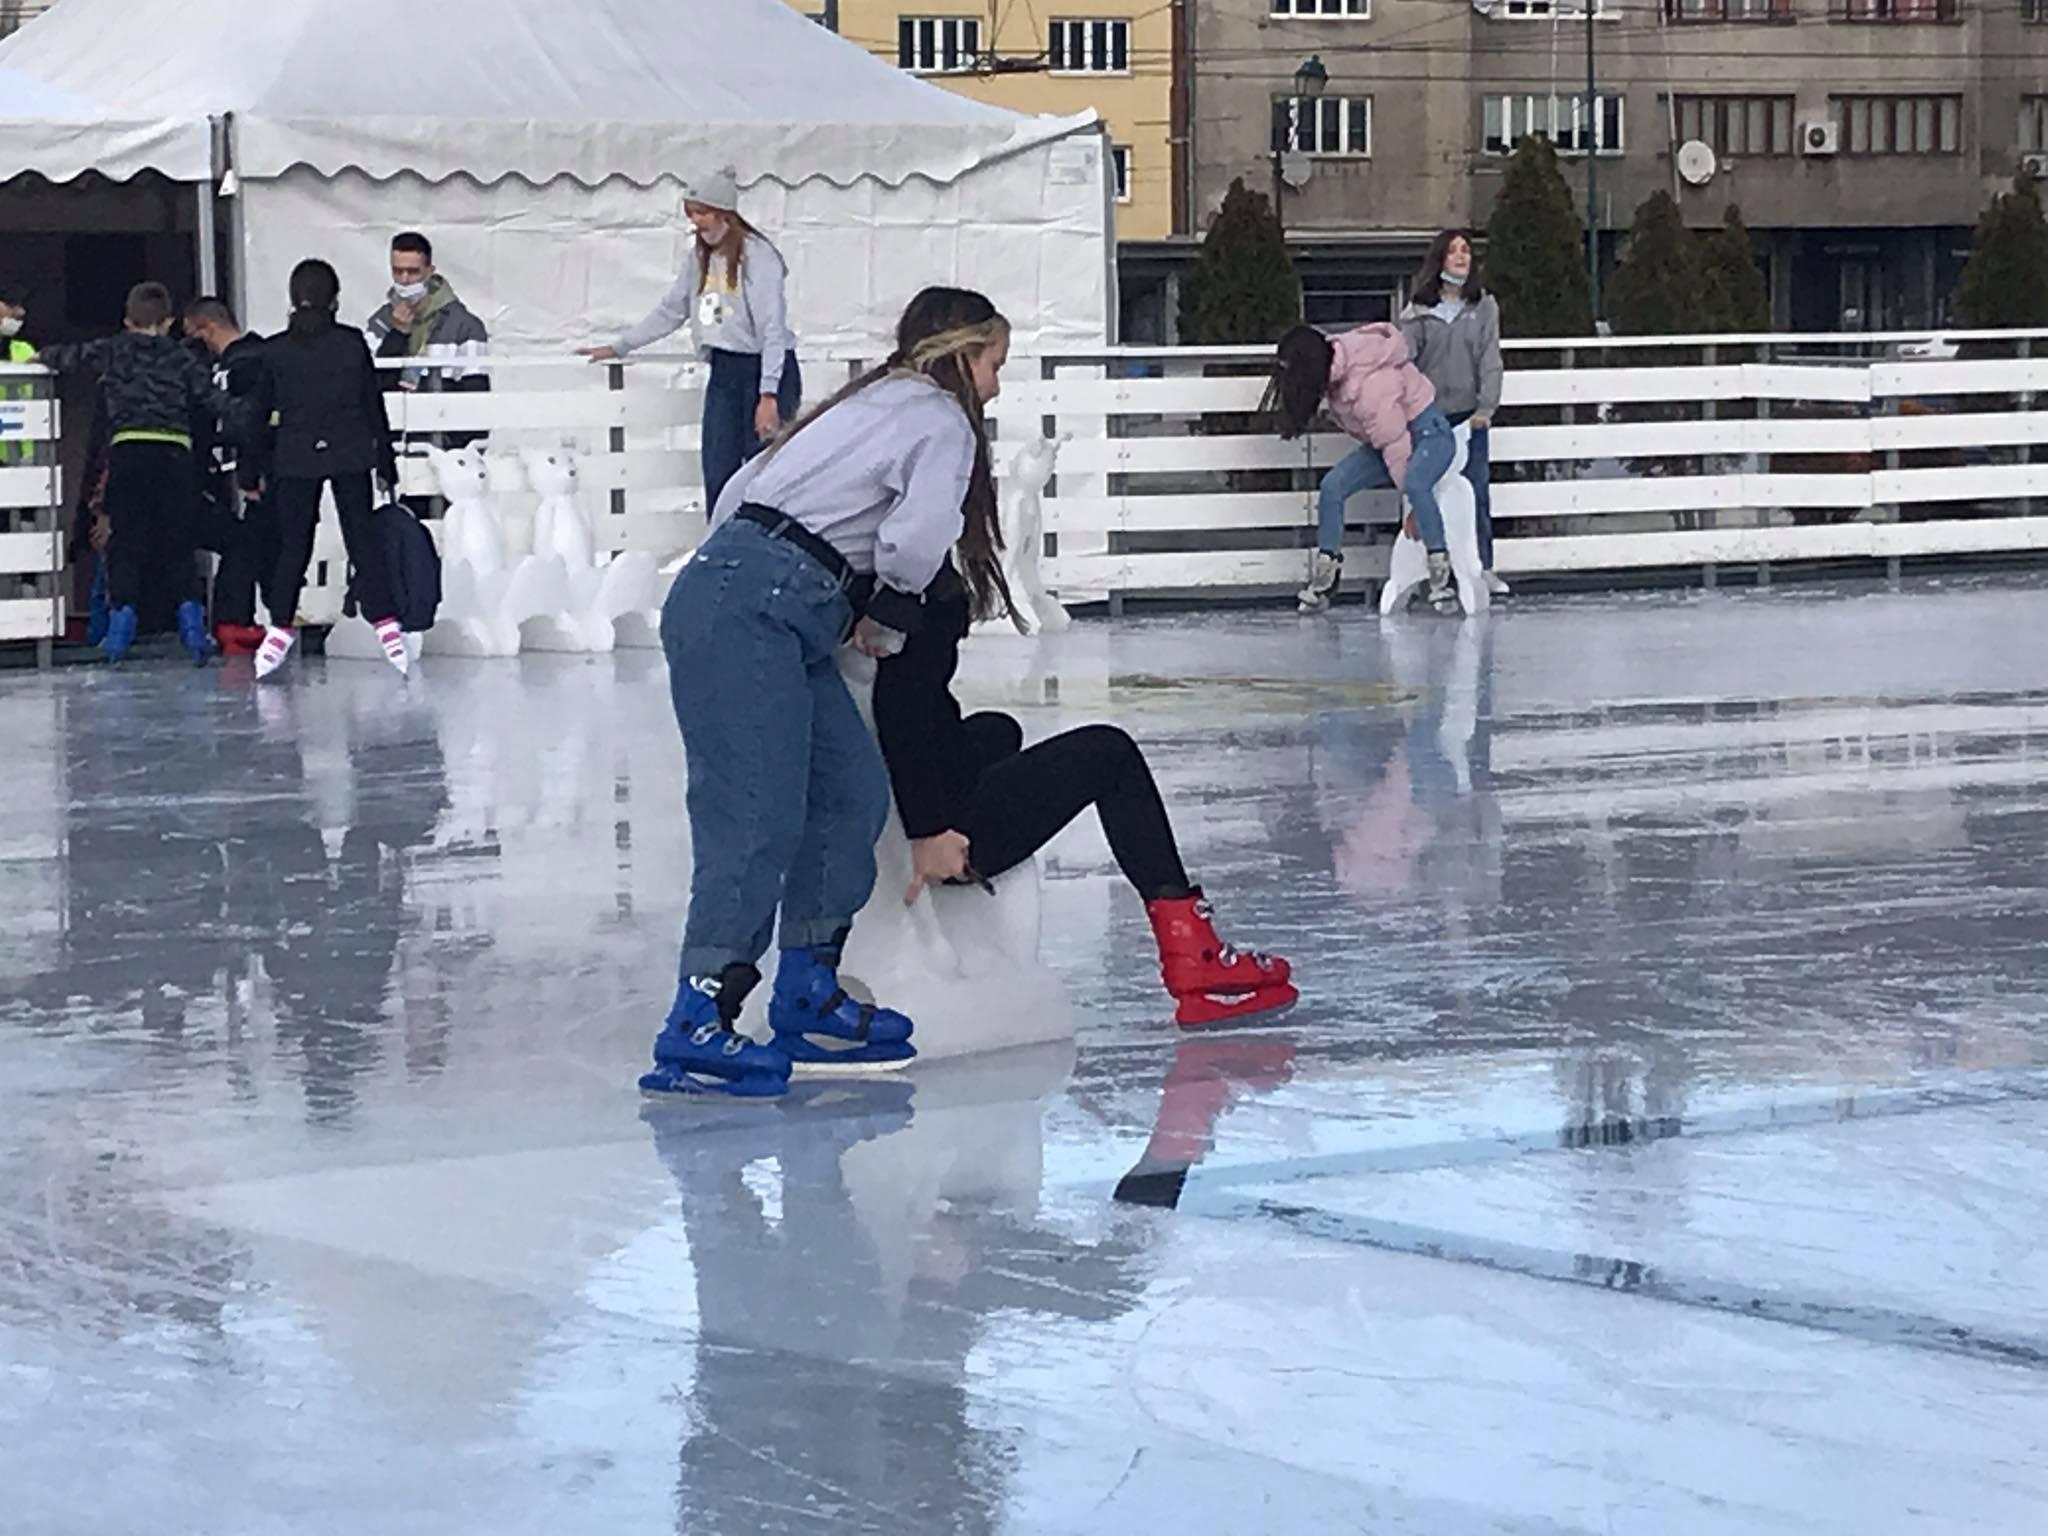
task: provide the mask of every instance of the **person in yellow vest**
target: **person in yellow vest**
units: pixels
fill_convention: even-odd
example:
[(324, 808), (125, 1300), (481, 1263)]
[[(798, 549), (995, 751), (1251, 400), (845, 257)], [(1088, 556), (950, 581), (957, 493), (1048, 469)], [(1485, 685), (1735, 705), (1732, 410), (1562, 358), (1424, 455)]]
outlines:
[[(27, 316), (26, 295), (11, 284), (0, 282), (0, 361), (17, 366), (33, 364), (37, 358), (36, 349), (22, 336)], [(0, 422), (0, 465), (17, 465), (31, 462), (35, 447), (25, 439), (5, 432), (5, 422)], [(35, 394), (34, 381), (14, 377), (0, 378), (0, 403), (33, 399)]]

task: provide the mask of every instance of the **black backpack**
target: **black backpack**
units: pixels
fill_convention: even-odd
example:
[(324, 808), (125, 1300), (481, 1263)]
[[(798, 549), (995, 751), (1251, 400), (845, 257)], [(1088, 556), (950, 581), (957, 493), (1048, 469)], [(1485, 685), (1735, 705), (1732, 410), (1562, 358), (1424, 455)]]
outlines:
[[(431, 535), (407, 507), (394, 502), (379, 507), (375, 515), (375, 538), (384, 559), (400, 627), (409, 634), (429, 631), (435, 622), (442, 593), (440, 555)], [(353, 570), (343, 611), (353, 616), (359, 606)]]

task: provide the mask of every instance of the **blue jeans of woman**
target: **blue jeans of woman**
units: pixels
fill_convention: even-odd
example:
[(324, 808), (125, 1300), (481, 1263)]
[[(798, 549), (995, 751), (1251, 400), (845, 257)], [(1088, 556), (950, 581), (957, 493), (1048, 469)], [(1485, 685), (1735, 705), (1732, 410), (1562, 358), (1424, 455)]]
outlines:
[[(726, 484), (742, 465), (766, 445), (754, 430), (762, 370), (761, 355), (712, 349), (709, 355), (709, 374), (702, 408), (701, 457), (707, 516), (713, 511)], [(794, 351), (787, 353), (777, 392), (778, 408), (785, 424), (794, 419), (801, 405), (801, 378)]]
[[(1476, 533), (1482, 568), (1491, 571), (1494, 565), (1494, 541), (1490, 510), (1490, 428), (1470, 431), (1467, 462), (1464, 473), (1474, 493)], [(1447, 419), (1453, 428), (1467, 421), (1473, 412), (1458, 412), (1447, 415)]]
[(715, 975), (733, 962), (757, 963), (773, 939), (779, 903), (783, 947), (828, 944), (868, 900), (876, 878), (874, 846), (886, 819), (890, 792), (881, 753), (834, 659), (854, 617), (845, 584), (805, 551), (749, 522), (728, 522), (715, 531), (679, 574), (664, 605), (661, 627), (675, 711), (685, 747), (693, 872), (680, 964), (681, 978)]
[[(1456, 455), (1449, 423), (1440, 409), (1432, 404), (1409, 422), (1411, 457), (1402, 489), (1414, 511), (1424, 548), (1438, 552), (1446, 548), (1444, 528), (1434, 490)], [(1335, 554), (1342, 549), (1345, 506), (1351, 496), (1367, 490), (1389, 488), (1393, 483), (1384, 458), (1379, 450), (1363, 443), (1324, 474), (1318, 493), (1318, 548)]]

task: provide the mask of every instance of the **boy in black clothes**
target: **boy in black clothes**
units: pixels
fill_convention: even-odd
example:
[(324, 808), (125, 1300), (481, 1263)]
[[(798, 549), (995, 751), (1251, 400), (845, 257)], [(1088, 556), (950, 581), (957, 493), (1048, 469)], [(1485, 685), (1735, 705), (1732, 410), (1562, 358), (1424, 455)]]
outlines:
[(215, 388), (225, 393), (234, 409), (222, 421), (211, 468), (212, 498), (218, 505), (210, 544), (221, 557), (214, 579), (212, 610), (215, 637), (225, 652), (254, 654), (264, 632), (254, 623), (259, 586), (269, 607), (281, 548), (276, 514), (267, 497), (270, 424), (261, 418), (260, 401), (264, 391), (264, 338), (244, 331), (229, 304), (216, 296), (199, 297), (185, 308), (182, 325), (187, 340), (203, 348), (211, 363)]
[(161, 283), (145, 282), (131, 289), (126, 302), (126, 330), (115, 337), (43, 348), (39, 360), (56, 372), (87, 370), (98, 376), (110, 437), (105, 509), (112, 530), (107, 550), (110, 620), (103, 648), (111, 662), (123, 659), (134, 642), (139, 623), (137, 606), (152, 569), (168, 572), (182, 594), (177, 614), (180, 640), (202, 666), (211, 650), (194, 551), (199, 484), (195, 447), (210, 454), (213, 423), (226, 413), (227, 402), (216, 394), (208, 369), (169, 333), (175, 312), (168, 292)]

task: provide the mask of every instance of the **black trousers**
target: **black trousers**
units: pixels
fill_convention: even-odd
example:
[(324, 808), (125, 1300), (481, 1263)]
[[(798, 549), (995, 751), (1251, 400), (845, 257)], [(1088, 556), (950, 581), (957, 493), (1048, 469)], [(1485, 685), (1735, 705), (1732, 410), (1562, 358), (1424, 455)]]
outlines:
[(1111, 725), (1082, 726), (1024, 749), (1020, 724), (1005, 714), (970, 715), (964, 722), (983, 770), (968, 801), (959, 830), (970, 839), (970, 862), (978, 875), (991, 879), (1032, 857), (1087, 807), (1094, 805), (1119, 868), (1144, 900), (1183, 897), (1191, 888), (1163, 802), (1142, 751), (1127, 733)]
[(107, 552), (109, 605), (113, 608), (139, 607), (147, 588), (161, 587), (179, 603), (203, 597), (203, 586), (196, 559), (199, 480), (192, 449), (167, 441), (119, 441), (110, 446), (104, 504), (112, 532)]
[(275, 580), (267, 595), (273, 625), (293, 626), (317, 534), (323, 485), (331, 485), (340, 518), (342, 535), (363, 616), (373, 623), (395, 615), (395, 604), (376, 531), (372, 480), (368, 472), (324, 481), (317, 479), (273, 479), (268, 492), (275, 503), (278, 555)]
[(275, 583), (279, 572), (280, 552), (278, 520), (274, 504), (269, 499), (241, 499), (239, 519), (228, 512), (221, 517), (219, 563), (214, 579), (213, 618), (215, 623), (248, 627), (254, 624), (259, 587), (266, 606), (275, 616), (277, 608)]

